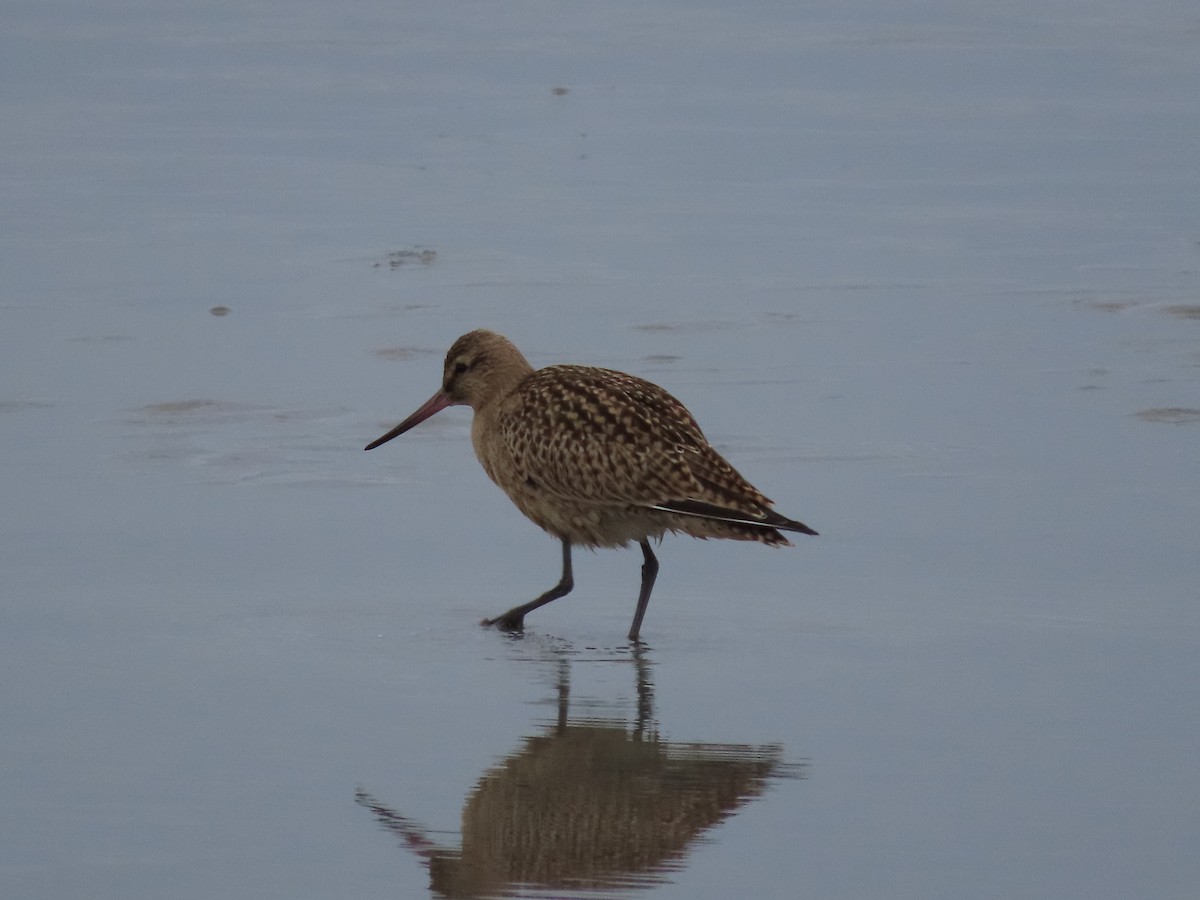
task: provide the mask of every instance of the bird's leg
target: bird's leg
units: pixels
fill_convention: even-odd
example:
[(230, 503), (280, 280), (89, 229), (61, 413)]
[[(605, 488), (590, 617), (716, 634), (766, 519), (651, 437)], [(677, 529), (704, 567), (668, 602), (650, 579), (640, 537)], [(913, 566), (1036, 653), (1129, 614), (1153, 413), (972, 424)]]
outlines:
[(481, 624), (488, 626), (497, 625), (501, 630), (514, 631), (522, 629), (524, 616), (528, 613), (544, 605), (569, 593), (573, 587), (571, 552), (571, 545), (569, 540), (562, 538), (562, 576), (556, 585), (529, 603), (515, 607), (498, 617), (484, 620)]
[(644, 562), (641, 570), (642, 578), (635, 614), (628, 636), (631, 641), (638, 641), (641, 625), (658, 571), (658, 562), (652, 551), (647, 539), (641, 539), (640, 544), (644, 557)]

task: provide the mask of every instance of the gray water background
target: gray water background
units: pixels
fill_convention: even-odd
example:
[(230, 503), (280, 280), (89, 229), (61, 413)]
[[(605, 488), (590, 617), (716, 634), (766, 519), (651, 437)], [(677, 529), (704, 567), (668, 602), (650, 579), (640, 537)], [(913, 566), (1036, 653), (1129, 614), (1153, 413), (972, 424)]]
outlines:
[[(453, 851), (463, 811), (488, 779), (566, 721), (656, 735), (664, 759), (716, 746), (777, 755), (779, 768), (665, 861), (614, 887), (507, 885), (516, 896), (923, 898), (1195, 898), (1200, 875), (1200, 151), (1200, 14), (1193, 3), (544, 3), (10, 3), (2, 14), (0, 118), (0, 894), (10, 898), (429, 897), (430, 863), (357, 801), (361, 790)], [(477, 626), (557, 579), (558, 550), (487, 481), (469, 449), (467, 410), (450, 410), (377, 452), (360, 451), (436, 389), (445, 347), (478, 325), (506, 332), (533, 361), (602, 364), (654, 379), (685, 400), (718, 448), (788, 513), (823, 533), (788, 550), (668, 537), (638, 661), (624, 640), (639, 576), (637, 551), (577, 552), (575, 593), (532, 616), (522, 641)]]

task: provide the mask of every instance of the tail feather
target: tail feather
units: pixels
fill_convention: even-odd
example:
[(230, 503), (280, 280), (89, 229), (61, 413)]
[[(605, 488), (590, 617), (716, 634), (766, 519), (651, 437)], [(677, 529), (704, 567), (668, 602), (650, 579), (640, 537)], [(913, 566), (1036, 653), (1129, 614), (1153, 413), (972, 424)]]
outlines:
[(818, 532), (798, 521), (790, 519), (764, 507), (751, 512), (721, 506), (696, 500), (672, 500), (656, 504), (650, 507), (661, 511), (762, 528), (783, 530), (816, 536)]

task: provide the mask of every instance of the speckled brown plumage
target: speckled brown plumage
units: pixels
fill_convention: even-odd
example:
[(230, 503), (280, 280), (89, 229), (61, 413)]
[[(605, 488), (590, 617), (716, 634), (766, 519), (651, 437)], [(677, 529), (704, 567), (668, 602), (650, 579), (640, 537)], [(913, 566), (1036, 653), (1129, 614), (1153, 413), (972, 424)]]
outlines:
[(399, 435), (449, 405), (468, 405), (473, 409), (472, 440), (476, 454), (490, 478), (504, 490), (526, 517), (562, 541), (564, 575), (557, 586), (535, 600), (484, 623), (519, 629), (526, 613), (569, 592), (572, 586), (570, 546), (617, 547), (638, 540), (644, 555), (642, 592), (629, 638), (636, 640), (658, 566), (647, 540), (671, 531), (699, 537), (757, 541), (776, 546), (790, 544), (781, 531), (817, 534), (805, 525), (774, 512), (771, 502), (710, 446), (689, 410), (662, 388), (634, 376), (602, 368), (558, 364), (535, 371), (511, 342), (494, 332), (479, 330), (461, 336), (446, 354), (442, 388), (403, 423), (365, 448), (369, 450)]

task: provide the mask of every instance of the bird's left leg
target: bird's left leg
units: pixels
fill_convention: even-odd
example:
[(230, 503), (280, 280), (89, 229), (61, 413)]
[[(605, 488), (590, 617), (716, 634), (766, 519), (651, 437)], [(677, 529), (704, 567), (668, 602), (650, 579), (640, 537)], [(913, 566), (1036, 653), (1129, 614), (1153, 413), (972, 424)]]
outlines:
[(562, 537), (562, 576), (556, 585), (529, 603), (515, 607), (498, 617), (483, 620), (481, 624), (485, 626), (495, 625), (506, 631), (522, 630), (524, 616), (531, 611), (565, 595), (573, 589), (573, 580), (570, 541)]

